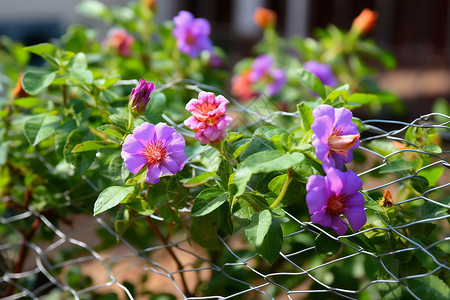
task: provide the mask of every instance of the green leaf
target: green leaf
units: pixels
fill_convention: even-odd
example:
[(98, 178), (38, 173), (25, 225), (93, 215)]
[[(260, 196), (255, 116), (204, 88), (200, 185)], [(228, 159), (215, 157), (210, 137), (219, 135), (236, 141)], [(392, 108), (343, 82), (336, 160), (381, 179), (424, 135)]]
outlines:
[(79, 157), (80, 153), (72, 153), (73, 148), (77, 145), (81, 143), (83, 139), (86, 134), (86, 130), (77, 129), (75, 129), (71, 131), (66, 140), (63, 152), (66, 162), (70, 164), (75, 164), (76, 157)]
[(444, 171), (444, 168), (440, 167), (433, 167), (435, 168), (430, 168), (424, 169), (419, 172), (419, 175), (425, 177), (428, 181), (430, 186), (434, 186), (438, 183), (437, 182), (442, 175)]
[(314, 118), (312, 113), (312, 109), (307, 105), (302, 102), (303, 103), (298, 104), (297, 106), (301, 120), (302, 126), (304, 130), (304, 132), (306, 132), (310, 130), (313, 123), (314, 122)]
[(133, 192), (134, 187), (111, 186), (102, 191), (98, 197), (94, 205), (94, 216), (105, 211), (110, 209), (116, 206), (122, 202), (127, 196)]
[[(449, 209), (446, 207), (432, 203), (433, 202), (426, 201), (426, 203), (421, 206), (421, 214), (423, 219), (434, 218), (443, 216), (448, 215), (448, 213)], [(446, 198), (441, 202), (441, 203), (445, 205), (448, 205), (450, 201), (450, 196)]]
[(212, 212), (214, 213), (198, 217), (191, 217), (191, 233), (193, 240), (203, 247), (208, 248), (206, 249), (216, 250), (220, 248), (220, 242), (216, 235), (219, 228), (219, 219), (217, 211)]
[(99, 141), (87, 141), (82, 143), (75, 146), (72, 150), (73, 153), (89, 151), (101, 149), (106, 148), (118, 148), (119, 144), (113, 142)]
[(348, 91), (344, 90), (335, 89), (335, 90), (330, 93), (325, 100), (326, 101), (332, 103), (339, 97), (340, 97), (345, 101), (346, 101), (349, 95)]
[(235, 174), (233, 183), (236, 187), (236, 193), (234, 197), (241, 195), (244, 193), (246, 185), (252, 175), (252, 174), (263, 173), (267, 173), (275, 171), (280, 171), (288, 169), (304, 160), (304, 155), (300, 153), (296, 152), (290, 154), (272, 150), (268, 150), (255, 153), (247, 157), (244, 161), (239, 164)]
[(47, 139), (54, 134), (60, 123), (60, 119), (58, 116), (47, 114), (40, 114), (38, 115), (29, 117), (25, 122), (24, 127), (24, 133), (26, 137), (30, 144), (34, 146), (43, 140)]
[(307, 86), (309, 88), (317, 94), (323, 99), (326, 99), (326, 91), (324, 86), (319, 78), (315, 75), (309, 71), (305, 69), (301, 69), (299, 72), (299, 78), (300, 82)]
[(39, 93), (50, 85), (56, 76), (56, 72), (40, 71), (35, 71), (29, 70), (24, 73), (22, 80), (22, 84), (23, 88), (27, 93), (31, 95), (35, 95)]
[(89, 17), (96, 18), (105, 18), (109, 16), (110, 14), (108, 10), (108, 7), (102, 3), (98, 1), (92, 0), (87, 0), (80, 3), (76, 6), (76, 9), (79, 13)]
[(384, 166), (379, 169), (379, 173), (382, 174), (388, 173), (405, 171), (409, 171), (413, 170), (413, 166), (407, 161), (402, 159), (399, 159), (388, 162), (388, 164)]
[(217, 172), (217, 176), (218, 174), (222, 182), (223, 186), (225, 190), (227, 189), (228, 185), (229, 178), (233, 172), (233, 168), (229, 162), (227, 160), (223, 159), (222, 159), (218, 167)]
[(9, 142), (7, 141), (5, 142), (0, 142), (0, 166), (2, 166), (6, 163), (7, 159), (8, 151), (8, 146)]
[(227, 193), (220, 189), (214, 188), (209, 188), (200, 192), (195, 199), (191, 211), (191, 216), (196, 217), (203, 216), (208, 214), (220, 207), (223, 203), (227, 201), (228, 193)]
[(399, 150), (391, 143), (393, 142), (378, 140), (373, 140), (368, 144), (369, 148), (384, 156), (397, 151)]
[(148, 103), (144, 113), (143, 116), (148, 122), (155, 124), (161, 121), (163, 121), (162, 116), (166, 106), (166, 96), (162, 93), (153, 93), (150, 95), (150, 99)]
[(72, 119), (64, 123), (56, 130), (54, 139), (56, 151), (60, 157), (64, 157), (64, 148), (66, 144), (69, 135), (76, 127), (77, 129), (77, 125), (75, 120)]
[(44, 55), (54, 56), (56, 52), (58, 49), (55, 45), (47, 43), (42, 43), (38, 44), (26, 47), (24, 49), (29, 51), (40, 56), (45, 58), (46, 56)]
[(87, 69), (88, 65), (86, 56), (84, 53), (80, 52), (81, 53), (77, 53), (71, 60), (69, 65), (71, 69)]
[(272, 223), (272, 216), (269, 210), (265, 210), (258, 212), (253, 215), (253, 222), (248, 226), (244, 228), (245, 233), (247, 237), (255, 247), (259, 247), (262, 245)]
[(422, 194), (426, 191), (429, 185), (429, 183), (427, 179), (425, 177), (421, 176), (411, 177), (410, 179), (412, 187), (418, 192)]
[(340, 249), (341, 245), (342, 244), (334, 239), (333, 239), (326, 234), (322, 232), (315, 238), (315, 246), (316, 252), (320, 255), (327, 257), (337, 254)]
[(106, 135), (113, 141), (117, 143), (122, 143), (125, 132), (119, 127), (115, 125), (111, 124), (107, 124), (99, 127), (97, 129)]
[(407, 285), (416, 296), (421, 299), (450, 299), (450, 289), (448, 285), (442, 280), (438, 276), (432, 275), (428, 275), (424, 277), (420, 277), (409, 279), (407, 279)]
[(428, 145), (424, 145), (426, 146), (422, 147), (422, 150), (427, 152), (432, 153), (441, 154), (442, 152), (442, 151), (441, 147), (437, 145), (430, 144)]
[(260, 136), (264, 138), (265, 139), (269, 140), (276, 136), (280, 135), (284, 133), (288, 133), (287, 131), (279, 127), (273, 126), (263, 126), (258, 128), (257, 128), (253, 134), (253, 136)]
[(376, 95), (372, 94), (358, 93), (354, 93), (349, 96), (346, 101), (347, 102), (355, 103), (363, 105), (370, 103), (374, 103), (378, 102), (378, 98)]
[(128, 209), (124, 206), (119, 209), (114, 218), (114, 225), (115, 231), (118, 235), (122, 236), (129, 227), (131, 224), (130, 214)]
[(245, 234), (250, 243), (254, 246), (259, 255), (265, 259), (269, 264), (273, 264), (278, 257), (283, 243), (283, 236), (281, 227), (278, 219), (273, 219), (269, 210), (263, 210), (252, 215), (252, 222), (247, 226), (244, 229)]
[(141, 215), (148, 216), (152, 215), (154, 213), (154, 209), (151, 208), (148, 202), (138, 199), (137, 201), (133, 201), (126, 204), (126, 205), (134, 210), (139, 214)]
[(39, 98), (33, 97), (25, 97), (23, 98), (18, 98), (13, 101), (13, 105), (24, 108), (31, 108), (35, 106), (41, 105), (41, 104), (45, 103), (45, 100)]
[(73, 79), (82, 84), (84, 84), (89, 85), (93, 83), (93, 75), (91, 71), (86, 69), (78, 68), (71, 68), (70, 67), (69, 72)]
[(225, 203), (221, 205), (217, 211), (219, 216), (219, 228), (224, 232), (229, 235), (233, 235), (233, 224), (231, 216), (230, 207), (229, 203), (225, 201)]
[(179, 180), (183, 183), (183, 186), (188, 187), (191, 185), (192, 186), (196, 186), (206, 182), (207, 180), (216, 175), (216, 172), (204, 172), (200, 174), (191, 178)]

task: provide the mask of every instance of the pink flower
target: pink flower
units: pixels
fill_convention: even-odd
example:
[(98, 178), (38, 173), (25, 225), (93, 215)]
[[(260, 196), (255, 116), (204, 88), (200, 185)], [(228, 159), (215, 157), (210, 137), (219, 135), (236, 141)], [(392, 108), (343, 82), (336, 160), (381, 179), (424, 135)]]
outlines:
[(150, 98), (150, 94), (155, 90), (155, 86), (154, 84), (150, 82), (146, 82), (144, 79), (140, 79), (139, 84), (134, 88), (132, 90), (129, 101), (129, 107), (132, 111), (133, 112), (137, 114), (142, 114), (145, 110)]
[(160, 177), (174, 174), (182, 170), (186, 161), (186, 155), (183, 150), (185, 146), (185, 141), (182, 135), (173, 128), (164, 123), (159, 123), (155, 125), (145, 122), (134, 129), (133, 133), (127, 136), (123, 145), (121, 155), (124, 160), (126, 169), (133, 174), (137, 174), (142, 168), (147, 167), (146, 181), (152, 184), (156, 184), (160, 181)]
[(121, 55), (127, 57), (131, 56), (131, 46), (134, 42), (134, 37), (130, 35), (129, 35), (127, 31), (123, 29), (113, 29), (109, 31), (107, 39), (103, 42), (103, 46), (105, 47), (109, 47), (115, 50)]
[(345, 234), (347, 230), (347, 222), (339, 216), (345, 216), (353, 230), (357, 231), (366, 223), (367, 219), (364, 210), (365, 201), (363, 196), (359, 191), (362, 186), (362, 180), (352, 171), (343, 172), (332, 168), (327, 171), (327, 176), (311, 175), (306, 186), (307, 191), (306, 200), (309, 211), (311, 215), (311, 221), (326, 227), (330, 227), (339, 235)]
[(203, 144), (218, 144), (226, 135), (225, 131), (232, 121), (232, 118), (226, 114), (226, 106), (229, 102), (226, 98), (221, 95), (216, 97), (214, 93), (201, 91), (199, 94), (198, 99), (191, 99), (186, 105), (186, 110), (192, 113), (191, 117), (184, 121), (185, 125), (195, 132), (195, 138), (199, 140)]
[(317, 158), (322, 161), (324, 170), (332, 168), (342, 169), (345, 164), (353, 160), (352, 150), (359, 147), (359, 139), (360, 135), (356, 123), (352, 122), (352, 112), (345, 108), (336, 109), (329, 105), (319, 105), (313, 112), (314, 121), (311, 127), (314, 133), (312, 143), (316, 151)]

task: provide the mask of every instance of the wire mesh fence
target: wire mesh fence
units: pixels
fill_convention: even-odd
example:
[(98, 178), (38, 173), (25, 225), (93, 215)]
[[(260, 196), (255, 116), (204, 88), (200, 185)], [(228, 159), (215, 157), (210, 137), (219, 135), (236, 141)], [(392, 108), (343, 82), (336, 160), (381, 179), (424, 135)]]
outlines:
[[(450, 116), (434, 113), (425, 115), (409, 123), (383, 120), (361, 120), (366, 130), (359, 149), (360, 157), (366, 157), (363, 162), (352, 167), (364, 181), (363, 194), (375, 205), (365, 210), (372, 225), (365, 226), (359, 231), (337, 237), (308, 219), (298, 218), (295, 211), (287, 209), (284, 230), (284, 245), (276, 262), (270, 267), (245, 243), (241, 235), (220, 236), (221, 250), (211, 252), (195, 245), (183, 233), (173, 233), (169, 239), (164, 238), (171, 228), (156, 216), (146, 217), (148, 236), (117, 235), (113, 221), (107, 214), (97, 217), (79, 214), (60, 219), (29, 205), (26, 212), (7, 208), (0, 217), (0, 230), (4, 235), (0, 247), (0, 288), (3, 292), (3, 299), (103, 299), (104, 295), (122, 299), (148, 299), (153, 296), (171, 294), (178, 299), (264, 299), (341, 298), (356, 299), (364, 296), (369, 299), (378, 298), (381, 290), (395, 292), (400, 289), (411, 299), (423, 299), (424, 290), (434, 296), (444, 278), (449, 278), (450, 266), (448, 260), (449, 241), (448, 200), (450, 166), (448, 144)], [(404, 210), (404, 206), (412, 204), (420, 209), (420, 215), (399, 218), (394, 222), (390, 222), (385, 209), (377, 203), (386, 188), (394, 195), (393, 210)], [(441, 151), (414, 144), (404, 137), (412, 132), (421, 135), (417, 130), (438, 130), (445, 149)], [(409, 156), (412, 160), (416, 154), (426, 158), (426, 163), (406, 172), (402, 169), (380, 172), (394, 157)], [(277, 112), (265, 115), (235, 103), (239, 111), (254, 116), (253, 126), (263, 122), (270, 124), (273, 118), (280, 116), (296, 118), (298, 113)], [(419, 186), (428, 172), (443, 172), (439, 180), (427, 184), (420, 192), (401, 194), (401, 184)], [(369, 237), (400, 241), (401, 249), (388, 244), (384, 250), (368, 247), (364, 243)], [(317, 238), (321, 238), (337, 250), (329, 255), (318, 255)], [(430, 235), (427, 241), (408, 236), (408, 230), (429, 230)], [(414, 265), (414, 259), (420, 260), (428, 269), (412, 267), (406, 277), (398, 270), (406, 264)], [(45, 231), (49, 237), (45, 242), (32, 239), (36, 230)], [(101, 246), (105, 240), (116, 240), (115, 246), (104, 250)], [(86, 177), (82, 177), (93, 189), (85, 193), (99, 193), (98, 188)], [(166, 120), (186, 135), (190, 133), (165, 116)], [(142, 248), (136, 239), (148, 239), (152, 245)], [(378, 143), (389, 146), (390, 152), (377, 151)], [(31, 224), (29, 232), (22, 232), (18, 224)], [(65, 193), (66, 205), (71, 204), (71, 192)], [(442, 229), (437, 233), (430, 234), (436, 225)], [(152, 239), (156, 234), (163, 238), (158, 241)], [(182, 211), (188, 218), (188, 208)], [(188, 88), (199, 89), (197, 84)], [(195, 154), (187, 160), (195, 160)], [(199, 297), (198, 290), (204, 291)]]

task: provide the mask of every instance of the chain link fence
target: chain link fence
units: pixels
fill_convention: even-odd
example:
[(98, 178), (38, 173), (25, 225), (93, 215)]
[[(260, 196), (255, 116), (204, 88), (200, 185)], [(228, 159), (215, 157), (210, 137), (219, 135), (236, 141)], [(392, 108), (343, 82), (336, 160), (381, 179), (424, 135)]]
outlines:
[[(403, 206), (413, 203), (422, 207), (423, 214), (389, 223), (383, 208), (373, 199), (380, 209), (365, 209), (372, 225), (363, 227), (359, 232), (336, 237), (307, 219), (299, 219), (294, 211), (287, 210), (284, 231), (284, 245), (277, 261), (270, 267), (245, 243), (241, 234), (219, 237), (223, 247), (217, 252), (210, 252), (195, 245), (181, 233), (172, 234), (166, 244), (152, 239), (153, 235), (172, 230), (156, 216), (152, 216), (149, 224), (154, 224), (146, 236), (117, 236), (112, 218), (105, 214), (98, 217), (75, 215), (61, 222), (31, 206), (24, 212), (6, 209), (0, 217), (0, 231), (9, 235), (2, 239), (0, 247), (0, 287), (6, 299), (150, 299), (165, 295), (166, 299), (286, 299), (338, 299), (379, 298), (379, 290), (405, 289), (409, 299), (421, 299), (420, 283), (433, 295), (433, 285), (426, 286), (427, 278), (436, 278), (439, 272), (448, 277), (450, 266), (448, 260), (449, 241), (448, 202), (441, 200), (446, 194), (448, 200), (450, 163), (448, 147), (450, 116), (434, 113), (425, 115), (409, 123), (383, 120), (362, 120), (366, 130), (361, 139), (360, 157), (366, 157), (366, 162), (351, 167), (364, 181), (364, 193), (368, 200), (388, 189), (394, 196), (394, 209), (403, 210)], [(441, 153), (426, 151), (426, 146), (413, 144), (404, 137), (410, 128), (425, 130), (438, 130), (444, 146)], [(394, 156), (411, 156), (418, 155), (426, 156), (426, 164), (417, 168), (415, 172), (387, 172), (380, 176), (380, 172)], [(441, 179), (419, 193), (400, 196), (399, 186), (412, 183), (420, 185), (424, 172), (443, 168)], [(370, 251), (359, 242), (373, 236), (387, 236), (387, 242), (393, 239), (400, 241), (403, 247), (399, 249), (392, 248), (388, 251)], [(263, 115), (236, 103), (238, 111), (255, 116), (253, 124), (270, 123), (276, 116), (299, 117), (296, 113), (277, 112)], [(427, 265), (431, 271), (418, 270), (407, 276), (399, 276), (399, 264), (414, 255)], [(426, 230), (430, 226), (441, 226), (440, 232), (431, 236), (428, 243), (409, 237), (406, 230)], [(317, 252), (315, 241), (321, 235), (339, 251), (322, 257)], [(398, 148), (384, 154), (374, 150), (374, 142), (390, 143)], [(35, 230), (45, 231), (51, 238), (43, 242), (32, 239)], [(154, 245), (142, 248), (137, 246), (136, 239), (150, 239)], [(116, 241), (114, 248), (102, 249), (101, 245), (105, 240)], [(30, 232), (21, 232), (17, 224), (31, 223)], [(93, 189), (85, 193), (98, 193), (99, 189), (83, 176)], [(166, 120), (176, 126), (183, 134), (182, 124), (175, 124), (165, 115)], [(71, 195), (69, 190), (64, 196), (70, 206)], [(194, 290), (207, 290), (198, 297)], [(182, 212), (188, 220), (189, 208)], [(186, 86), (195, 90), (199, 86)]]

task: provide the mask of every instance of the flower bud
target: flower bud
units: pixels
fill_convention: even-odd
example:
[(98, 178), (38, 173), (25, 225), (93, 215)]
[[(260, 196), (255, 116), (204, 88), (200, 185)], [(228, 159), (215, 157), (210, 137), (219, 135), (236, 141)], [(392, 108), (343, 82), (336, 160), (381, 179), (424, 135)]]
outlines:
[(355, 18), (352, 24), (352, 30), (355, 31), (359, 33), (366, 34), (371, 31), (374, 27), (376, 23), (376, 21), (378, 17), (378, 13), (369, 9), (370, 8), (365, 8), (359, 15), (359, 16)]
[(25, 91), (22, 86), (21, 82), (23, 75), (23, 73), (22, 72), (19, 76), (18, 80), (14, 89), (13, 89), (11, 93), (12, 93), (13, 98), (29, 97), (27, 96), (29, 96)]
[(136, 114), (141, 114), (144, 112), (150, 97), (151, 91), (152, 93), (155, 89), (155, 85), (154, 84), (150, 82), (146, 82), (144, 79), (140, 79), (139, 84), (134, 88), (133, 89), (131, 93), (129, 103), (129, 107), (132, 112)]
[(143, 0), (143, 2), (144, 6), (148, 8), (149, 10), (154, 11), (156, 10), (157, 6), (157, 0)]
[(380, 205), (381, 206), (385, 208), (389, 208), (393, 206), (394, 205), (394, 201), (393, 200), (392, 195), (389, 190), (385, 189), (385, 192), (382, 199), (381, 199), (379, 203)]
[(256, 25), (264, 29), (275, 24), (277, 16), (275, 12), (272, 10), (261, 7), (257, 7), (253, 15), (253, 20)]

